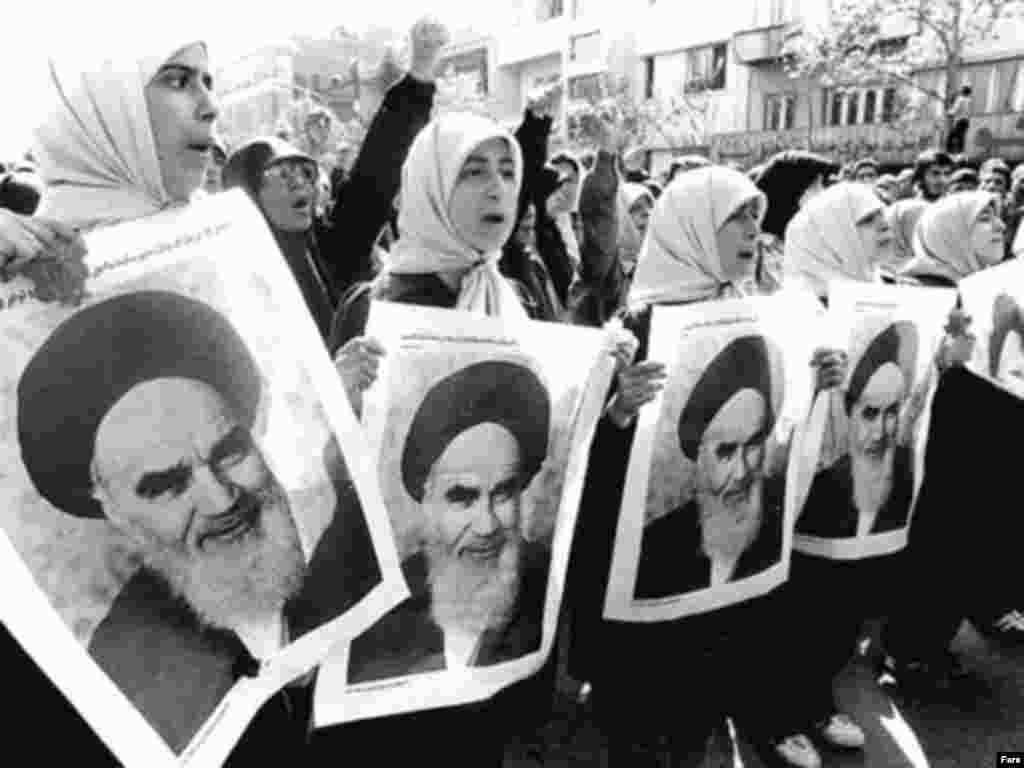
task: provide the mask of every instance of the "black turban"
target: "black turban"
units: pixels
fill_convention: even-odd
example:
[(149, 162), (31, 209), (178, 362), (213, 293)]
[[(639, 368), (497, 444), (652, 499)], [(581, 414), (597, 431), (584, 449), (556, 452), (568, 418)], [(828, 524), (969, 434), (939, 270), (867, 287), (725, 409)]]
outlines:
[(846, 412), (850, 413), (873, 375), (877, 370), (887, 363), (894, 363), (901, 369), (907, 385), (911, 382), (917, 349), (917, 330), (911, 322), (901, 321), (888, 326), (871, 341), (857, 363), (850, 380), (845, 397)]
[(1016, 332), (1024, 342), (1024, 313), (1021, 308), (1013, 298), (1006, 294), (999, 294), (993, 304), (993, 321), (989, 347), (989, 374), (994, 378), (998, 377), (999, 362), (1007, 336), (1011, 331)]
[(532, 478), (539, 470), (547, 455), (551, 410), (548, 392), (537, 376), (529, 369), (519, 364), (501, 361), (487, 361), (468, 366), (443, 379), (429, 390), (419, 407), (409, 429), (403, 450), (401, 468), (403, 483), (408, 494), (417, 501), (422, 502), (425, 482), (434, 464), (453, 440), (464, 431), (482, 423), (494, 423), (504, 427), (516, 438), (520, 452), (520, 469), (525, 477)]
[(36, 352), (22, 374), (17, 387), (18, 431), (22, 460), (38, 493), (57, 508), (79, 517), (103, 517), (102, 507), (92, 496), (91, 468), (96, 433), (105, 415), (134, 386), (159, 378), (189, 378), (208, 384), (234, 408), (234, 415), (250, 428), (255, 420), (261, 393), (260, 373), (242, 338), (220, 313), (204, 303), (170, 292), (142, 291), (121, 295), (87, 307), (59, 325)]
[(735, 394), (744, 389), (753, 389), (763, 396), (766, 406), (765, 435), (774, 427), (775, 414), (773, 410), (771, 394), (772, 390), (771, 369), (766, 342), (762, 336), (740, 336), (725, 346), (704, 370), (693, 389), (681, 413), (678, 425), (679, 442), (684, 455), (692, 461), (696, 460), (700, 444), (705, 430), (720, 410)]

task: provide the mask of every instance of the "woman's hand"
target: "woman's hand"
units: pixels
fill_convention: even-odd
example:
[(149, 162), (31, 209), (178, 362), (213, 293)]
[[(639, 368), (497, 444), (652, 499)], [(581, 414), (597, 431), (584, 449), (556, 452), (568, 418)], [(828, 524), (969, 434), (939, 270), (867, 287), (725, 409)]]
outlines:
[(840, 386), (845, 379), (848, 368), (848, 354), (843, 350), (821, 347), (814, 351), (810, 364), (814, 369), (814, 393)]
[(652, 401), (663, 388), (667, 374), (664, 364), (650, 361), (646, 361), (626, 366), (617, 373), (618, 390), (607, 410), (609, 415), (620, 427), (628, 426), (642, 406)]
[(386, 353), (383, 347), (377, 340), (369, 337), (356, 337), (345, 343), (335, 356), (335, 365), (351, 402), (356, 409), (360, 411), (362, 393), (376, 381), (379, 369), (380, 358)]
[(86, 251), (84, 240), (73, 228), (52, 220), (23, 216), (0, 208), (0, 280), (6, 281), (21, 274), (34, 283), (37, 298), (42, 301), (56, 301), (69, 304), (78, 304), (84, 296), (84, 285), (88, 272), (84, 262)]
[(415, 23), (410, 31), (410, 74), (421, 81), (426, 82), (434, 82), (440, 74), (439, 67), (443, 48), (450, 40), (450, 35), (446, 26), (438, 20), (430, 16), (426, 16)]
[(944, 329), (946, 334), (941, 343), (937, 356), (937, 365), (940, 371), (956, 366), (962, 366), (972, 358), (977, 337), (969, 330), (972, 318), (959, 308), (954, 308), (949, 314), (947, 323)]

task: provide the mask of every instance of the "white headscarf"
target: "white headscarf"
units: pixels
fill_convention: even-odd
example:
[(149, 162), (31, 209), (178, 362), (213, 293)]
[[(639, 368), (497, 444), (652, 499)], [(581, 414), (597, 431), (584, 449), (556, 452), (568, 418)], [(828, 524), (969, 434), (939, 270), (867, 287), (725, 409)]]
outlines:
[(804, 284), (822, 298), (827, 297), (827, 284), (834, 280), (846, 280), (859, 282), (874, 282), (878, 280), (879, 254), (870, 236), (860, 230), (857, 225), (866, 217), (884, 208), (884, 203), (868, 185), (852, 182), (842, 182), (826, 190), (809, 201), (790, 222), (785, 231), (783, 267), (786, 286)]
[(930, 204), (922, 215), (915, 231), (913, 242), (914, 258), (902, 269), (902, 274), (914, 277), (941, 277), (956, 283), (965, 277), (984, 268), (971, 244), (971, 234), (977, 219), (984, 209), (996, 201), (996, 196), (988, 192), (972, 191), (952, 194)]
[(739, 208), (753, 200), (759, 200), (762, 218), (766, 208), (765, 197), (747, 176), (732, 169), (719, 166), (709, 166), (678, 175), (656, 201), (627, 302), (630, 307), (661, 303), (686, 303), (718, 298), (730, 288), (741, 294), (743, 289), (730, 283), (723, 273), (717, 247), (717, 231)]
[(920, 199), (913, 198), (900, 200), (889, 206), (885, 212), (893, 232), (894, 243), (892, 263), (889, 265), (891, 269), (900, 270), (913, 258), (913, 241), (918, 222), (930, 203)]
[(472, 113), (448, 113), (435, 119), (420, 132), (414, 141), (403, 167), (398, 224), (400, 236), (390, 251), (388, 272), (396, 274), (421, 274), (470, 271), (463, 276), (456, 308), (492, 315), (526, 318), (514, 287), (498, 272), (501, 244), (493, 252), (482, 254), (460, 239), (448, 213), (449, 204), (461, 169), (469, 155), (484, 142), (496, 138), (507, 140), (514, 160), (517, 194), (522, 181), (523, 161), (517, 141), (506, 129), (490, 119)]
[(630, 211), (639, 201), (644, 200), (653, 208), (655, 201), (653, 196), (646, 186), (638, 183), (623, 182), (619, 184), (617, 199), (618, 231), (618, 244), (620, 260), (632, 262), (637, 259), (645, 240), (634, 223)]
[[(181, 49), (201, 41), (186, 41), (138, 55), (124, 49), (125, 41), (120, 42), (117, 51), (99, 60), (93, 55), (54, 57), (49, 63), (47, 86), (50, 90), (50, 111), (36, 130), (34, 151), (47, 189), (36, 215), (48, 217), (85, 229), (153, 214), (173, 203), (163, 185), (144, 89), (168, 58)], [(89, 51), (115, 49), (90, 45)]]

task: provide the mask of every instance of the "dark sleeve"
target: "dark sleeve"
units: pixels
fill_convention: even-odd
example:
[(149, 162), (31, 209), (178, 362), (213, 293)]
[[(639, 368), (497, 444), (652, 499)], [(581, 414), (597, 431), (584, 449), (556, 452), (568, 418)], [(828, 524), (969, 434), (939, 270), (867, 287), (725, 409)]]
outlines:
[(563, 306), (568, 306), (569, 287), (574, 275), (574, 267), (570, 258), (562, 235), (555, 223), (544, 211), (538, 214), (536, 234), (538, 251), (546, 266), (556, 292)]
[(581, 250), (580, 278), (588, 285), (601, 284), (612, 271), (618, 260), (618, 213), (616, 207), (619, 184), (615, 155), (601, 151), (598, 155), (593, 171), (585, 178), (581, 192), (580, 211), (584, 234)]
[(584, 233), (580, 249), (580, 265), (569, 290), (570, 315), (576, 324), (600, 326), (619, 308), (624, 290), (625, 276), (618, 260), (618, 221), (617, 200), (619, 180), (616, 156), (600, 151), (593, 171), (585, 178), (581, 192), (580, 211)]
[(407, 75), (389, 89), (369, 128), (349, 177), (339, 190), (331, 216), (331, 225), (320, 242), (325, 261), (332, 268), (332, 278), (339, 283), (337, 293), (342, 293), (355, 282), (373, 277), (372, 248), (382, 228), (391, 215), (393, 202), (399, 190), (402, 165), (417, 134), (429, 121), (435, 93), (435, 84), (425, 83)]
[(529, 203), (535, 203), (539, 212), (543, 207), (537, 204), (539, 181), (547, 160), (548, 143), (552, 122), (551, 117), (537, 118), (530, 109), (526, 109), (522, 123), (515, 133), (515, 137), (520, 146), (523, 158), (523, 181), (520, 191), (517, 222)]

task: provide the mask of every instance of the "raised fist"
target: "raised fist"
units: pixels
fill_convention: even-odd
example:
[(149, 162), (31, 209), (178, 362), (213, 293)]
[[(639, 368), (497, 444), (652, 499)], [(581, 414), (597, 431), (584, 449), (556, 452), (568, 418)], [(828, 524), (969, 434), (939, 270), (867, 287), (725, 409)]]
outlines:
[(410, 71), (422, 79), (433, 80), (438, 76), (437, 67), (442, 49), (449, 43), (450, 37), (447, 27), (435, 18), (425, 17), (415, 23), (410, 31)]

